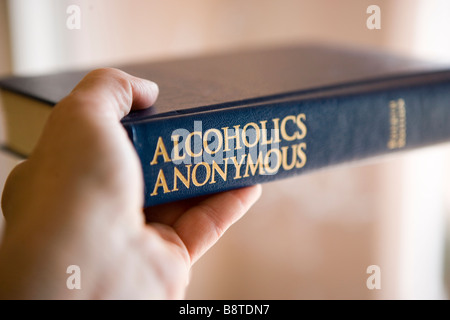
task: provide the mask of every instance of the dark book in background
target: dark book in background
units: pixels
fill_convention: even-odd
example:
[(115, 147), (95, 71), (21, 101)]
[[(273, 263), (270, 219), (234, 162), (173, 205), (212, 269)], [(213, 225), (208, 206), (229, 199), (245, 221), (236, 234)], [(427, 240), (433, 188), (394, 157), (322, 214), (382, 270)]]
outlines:
[[(346, 49), (316, 45), (305, 45), (226, 53), (185, 59), (127, 65), (117, 67), (133, 75), (155, 81), (160, 86), (160, 95), (156, 104), (148, 110), (132, 113), (121, 120), (141, 159), (145, 182), (145, 206), (163, 203), (279, 179), (333, 165), (447, 141), (450, 137), (450, 69), (428, 63), (365, 50)], [(7, 131), (6, 147), (25, 156), (31, 152), (52, 106), (70, 92), (87, 72), (77, 71), (31, 77), (11, 77), (0, 80)]]

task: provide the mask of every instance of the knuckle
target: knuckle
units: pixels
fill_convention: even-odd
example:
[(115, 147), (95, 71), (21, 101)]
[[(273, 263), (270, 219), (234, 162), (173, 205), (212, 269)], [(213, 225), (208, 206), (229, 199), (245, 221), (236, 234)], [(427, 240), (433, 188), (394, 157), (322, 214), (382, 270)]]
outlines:
[(86, 75), (89, 77), (107, 77), (116, 76), (123, 72), (120, 71), (120, 70), (113, 68), (108, 67), (104, 67), (102, 68), (98, 68), (91, 71)]

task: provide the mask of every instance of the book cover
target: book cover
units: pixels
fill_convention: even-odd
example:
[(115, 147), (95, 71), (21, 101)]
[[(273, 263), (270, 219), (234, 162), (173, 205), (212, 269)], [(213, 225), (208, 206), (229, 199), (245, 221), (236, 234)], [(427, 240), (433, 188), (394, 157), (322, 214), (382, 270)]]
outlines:
[[(338, 164), (447, 141), (450, 137), (450, 69), (429, 63), (397, 57), (393, 55), (365, 50), (316, 45), (258, 49), (173, 60), (125, 65), (116, 67), (138, 77), (150, 79), (160, 86), (160, 95), (155, 105), (144, 111), (133, 112), (121, 120), (141, 160), (145, 183), (145, 206), (149, 206), (227, 190), (287, 177)], [(6, 147), (25, 156), (30, 153), (53, 106), (68, 93), (88, 71), (75, 71), (32, 77), (10, 77), (1, 80), (3, 106), (7, 127)]]

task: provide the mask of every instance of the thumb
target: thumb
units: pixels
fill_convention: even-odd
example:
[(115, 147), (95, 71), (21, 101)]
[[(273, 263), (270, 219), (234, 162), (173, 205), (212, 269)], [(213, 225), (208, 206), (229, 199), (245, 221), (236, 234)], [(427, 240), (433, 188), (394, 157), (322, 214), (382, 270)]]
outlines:
[[(88, 73), (64, 100), (65, 103), (58, 103), (63, 106), (88, 105), (86, 112), (96, 117), (98, 111), (103, 116), (113, 116), (119, 120), (127, 114), (132, 109), (143, 109), (149, 107), (154, 104), (157, 98), (159, 91), (157, 84), (151, 81), (132, 76), (120, 70), (112, 68), (104, 68), (94, 70)], [(89, 101), (89, 103), (76, 103), (79, 99), (83, 101)]]

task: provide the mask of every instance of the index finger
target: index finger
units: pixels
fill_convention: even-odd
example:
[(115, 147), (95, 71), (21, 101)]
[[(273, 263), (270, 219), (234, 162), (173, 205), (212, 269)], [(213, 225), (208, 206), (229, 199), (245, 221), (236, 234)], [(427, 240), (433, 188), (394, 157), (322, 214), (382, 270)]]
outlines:
[(198, 260), (211, 246), (215, 244), (228, 228), (244, 215), (257, 200), (261, 194), (261, 185), (232, 190), (214, 195), (199, 203), (181, 215), (178, 220), (173, 223), (173, 228), (185, 246), (190, 256), (191, 264)]

